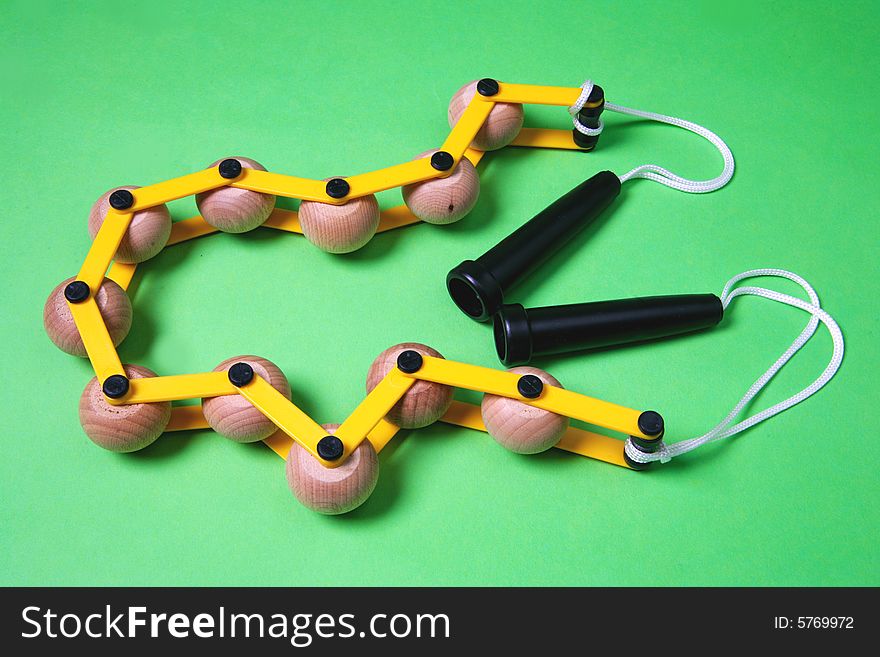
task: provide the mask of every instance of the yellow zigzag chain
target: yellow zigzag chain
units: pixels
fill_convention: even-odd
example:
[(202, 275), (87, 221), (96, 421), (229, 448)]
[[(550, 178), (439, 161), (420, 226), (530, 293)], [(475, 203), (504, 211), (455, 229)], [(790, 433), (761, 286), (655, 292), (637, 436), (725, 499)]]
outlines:
[[(227, 371), (131, 379), (129, 391), (122, 399), (108, 399), (111, 404), (133, 404), (241, 394), (279, 427), (279, 431), (263, 442), (284, 458), (295, 439), (326, 467), (338, 467), (363, 440), (368, 438), (379, 452), (399, 429), (383, 417), (418, 379), (504, 396), (623, 434), (651, 438), (639, 430), (637, 422), (640, 412), (546, 384), (538, 399), (524, 399), (517, 390), (517, 374), (425, 356), (423, 365), (415, 374), (392, 369), (333, 434), (345, 445), (342, 457), (332, 462), (319, 457), (316, 444), (327, 434), (322, 427), (257, 374), (249, 384), (237, 388), (230, 382)], [(127, 289), (137, 265), (111, 262), (135, 212), (226, 185), (268, 194), (338, 205), (358, 197), (397, 187), (450, 175), (463, 156), (477, 166), (484, 153), (469, 147), (496, 102), (573, 106), (582, 88), (572, 88), (499, 83), (499, 92), (489, 98), (476, 93), (440, 149), (452, 154), (455, 165), (446, 171), (437, 171), (425, 158), (346, 178), (351, 191), (341, 200), (326, 195), (326, 182), (245, 168), (236, 179), (223, 178), (216, 167), (131, 191), (135, 202), (125, 212), (110, 208), (76, 278), (98, 291), (105, 275)], [(125, 372), (92, 294), (83, 303), (68, 303), (97, 378), (102, 382), (109, 376)], [(628, 468), (623, 457), (623, 440), (570, 427), (556, 447)], [(573, 142), (571, 130), (523, 128), (511, 145), (531, 147), (582, 150)], [(174, 223), (167, 246), (218, 231), (198, 216)], [(209, 428), (199, 405), (175, 407), (167, 431)], [(456, 401), (441, 421), (485, 431), (478, 406)], [(379, 232), (418, 222), (405, 205), (382, 211)], [(296, 212), (276, 208), (263, 225), (285, 231), (301, 233)]]

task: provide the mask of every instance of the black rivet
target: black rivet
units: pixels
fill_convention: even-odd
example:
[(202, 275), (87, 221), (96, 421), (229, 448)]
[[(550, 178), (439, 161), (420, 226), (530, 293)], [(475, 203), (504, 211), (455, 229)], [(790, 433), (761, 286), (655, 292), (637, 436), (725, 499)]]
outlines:
[(332, 198), (339, 199), (343, 198), (349, 194), (350, 186), (348, 182), (341, 178), (333, 178), (327, 182), (325, 187), (327, 195)]
[(430, 161), (433, 168), (440, 171), (446, 171), (452, 168), (454, 164), (454, 157), (448, 152), (440, 150), (432, 154)]
[(250, 383), (254, 377), (254, 372), (252, 367), (247, 363), (243, 362), (239, 362), (232, 365), (228, 371), (228, 377), (230, 382), (237, 387), (241, 387)]
[(129, 392), (129, 380), (126, 376), (119, 374), (115, 374), (106, 378), (102, 385), (102, 390), (104, 395), (112, 399), (118, 399), (123, 397)]
[(328, 435), (320, 439), (317, 445), (317, 451), (319, 456), (323, 459), (328, 461), (332, 461), (336, 460), (342, 456), (344, 450), (344, 446), (341, 440), (335, 436)]
[(134, 203), (134, 196), (129, 190), (119, 189), (111, 193), (108, 200), (111, 207), (117, 210), (124, 210), (130, 208)]
[(397, 360), (397, 367), (402, 371), (406, 373), (413, 373), (421, 369), (423, 362), (423, 357), (419, 352), (412, 350), (405, 350), (398, 355)]
[(476, 87), (479, 94), (483, 96), (495, 96), (499, 91), (499, 84), (495, 79), (489, 78), (484, 78), (479, 80)]
[(225, 179), (234, 179), (241, 175), (242, 171), (242, 166), (240, 162), (233, 158), (223, 160), (218, 166), (219, 175)]
[(527, 374), (520, 377), (517, 383), (517, 389), (520, 395), (528, 399), (533, 399), (537, 398), (542, 394), (544, 383), (539, 377), (531, 374)]
[(64, 290), (64, 295), (67, 300), (72, 303), (79, 303), (85, 301), (90, 295), (90, 289), (87, 283), (76, 279), (67, 285)]
[(664, 421), (661, 415), (654, 411), (645, 411), (638, 417), (638, 429), (644, 434), (650, 436), (656, 436), (663, 433), (664, 429)]

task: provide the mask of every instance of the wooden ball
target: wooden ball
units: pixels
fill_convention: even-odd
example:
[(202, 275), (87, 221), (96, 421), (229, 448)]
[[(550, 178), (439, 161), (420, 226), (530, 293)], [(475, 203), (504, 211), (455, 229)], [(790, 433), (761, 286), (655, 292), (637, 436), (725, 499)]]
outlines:
[[(79, 418), (84, 431), (93, 442), (106, 449), (116, 452), (130, 452), (140, 450), (154, 442), (164, 431), (171, 417), (171, 402), (161, 402), (119, 405), (111, 405), (103, 394), (101, 385), (95, 376), (87, 385), (80, 399), (79, 406)], [(134, 365), (124, 365), (124, 371), (129, 379), (156, 377), (155, 373), (146, 368)]]
[[(524, 120), (524, 112), (521, 104), (511, 103), (497, 103), (493, 107), (483, 125), (472, 142), (472, 147), (483, 151), (499, 149), (507, 145), (516, 138), (522, 128)], [(472, 81), (459, 89), (451, 99), (448, 109), (448, 120), (451, 128), (455, 125), (476, 93), (477, 81)]]
[[(115, 260), (122, 263), (140, 263), (157, 255), (164, 247), (171, 233), (172, 223), (170, 214), (166, 205), (162, 204), (136, 212), (133, 215), (128, 228), (120, 243), (115, 256)], [(139, 186), (128, 185), (113, 188), (102, 195), (92, 206), (88, 221), (88, 230), (92, 240), (96, 237), (110, 207), (108, 198), (115, 190), (137, 190)]]
[[(450, 407), (453, 399), (453, 388), (442, 384), (421, 380), (417, 380), (389, 412), (386, 417), (391, 422), (402, 428), (413, 429), (428, 426), (442, 417)], [(442, 354), (424, 344), (416, 343), (402, 343), (384, 350), (374, 361), (368, 371), (366, 387), (368, 393), (373, 390), (391, 369), (396, 368), (398, 355), (405, 350), (414, 350), (425, 356), (443, 358)]]
[[(45, 330), (52, 342), (63, 351), (69, 354), (86, 358), (87, 353), (64, 293), (66, 286), (76, 278), (69, 278), (54, 288), (44, 305), (43, 320)], [(132, 324), (132, 307), (126, 292), (115, 282), (106, 277), (94, 298), (98, 306), (114, 345), (118, 346), (128, 334)]]
[[(569, 418), (524, 403), (507, 397), (485, 394), (481, 404), (482, 418), (488, 432), (503, 447), (520, 454), (532, 454), (545, 451), (557, 444), (569, 426)], [(541, 379), (545, 384), (562, 387), (558, 380), (549, 374), (537, 368), (524, 366), (510, 369), (513, 373), (534, 375)]]
[[(324, 467), (320, 462), (298, 443), (294, 442), (288, 455), (286, 463), (286, 471), (289, 487), (296, 498), (306, 507), (323, 514), (334, 515), (346, 513), (360, 506), (372, 493), (378, 480), (379, 466), (377, 453), (369, 440), (364, 440), (348, 457), (345, 462), (335, 468)], [(321, 426), (330, 434), (334, 434), (340, 424), (325, 424)]]
[[(462, 158), (451, 175), (401, 187), (403, 200), (413, 214), (423, 221), (434, 224), (449, 224), (458, 221), (471, 211), (477, 202), (480, 190), (479, 177), (473, 164), (466, 158)], [(434, 149), (420, 154), (414, 160), (429, 157), (439, 149)]]
[(364, 246), (375, 234), (379, 224), (380, 212), (377, 199), (373, 194), (353, 199), (341, 205), (336, 205), (304, 200), (300, 205), (298, 213), (300, 225), (305, 236), (311, 243), (326, 252), (340, 254), (354, 251)]
[[(277, 430), (276, 425), (242, 395), (235, 394), (224, 396), (202, 399), (202, 409), (206, 420), (217, 433), (236, 442), (245, 443), (255, 442), (267, 438)], [(291, 399), (291, 390), (285, 375), (275, 364), (261, 357), (250, 355), (243, 355), (224, 360), (212, 370), (216, 372), (227, 371), (234, 364), (240, 362), (248, 363), (255, 373), (268, 381), (270, 385), (283, 394), (287, 399)]]
[[(196, 204), (204, 220), (221, 231), (229, 233), (242, 233), (255, 229), (265, 222), (275, 207), (276, 197), (273, 195), (227, 186), (195, 195)], [(244, 168), (262, 171), (267, 171), (261, 164), (250, 158), (237, 156), (233, 158), (222, 158), (212, 163), (208, 168), (216, 167), (225, 159), (236, 159)]]

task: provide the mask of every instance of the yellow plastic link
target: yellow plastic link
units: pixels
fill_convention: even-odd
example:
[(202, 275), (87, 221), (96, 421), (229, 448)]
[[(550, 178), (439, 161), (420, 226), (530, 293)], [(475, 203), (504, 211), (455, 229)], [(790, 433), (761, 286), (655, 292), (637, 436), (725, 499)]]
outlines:
[(189, 405), (187, 406), (176, 406), (172, 408), (171, 419), (165, 429), (166, 432), (204, 429), (211, 428), (205, 417), (201, 405)]
[(494, 106), (494, 102), (485, 99), (477, 93), (474, 98), (469, 104), (448, 136), (441, 148), (451, 154), (456, 164), (469, 148), (471, 143), (485, 121)]
[[(486, 98), (495, 102), (565, 106), (572, 106), (580, 96), (581, 88), (575, 88), (507, 83), (499, 82), (499, 92), (493, 96)], [(478, 93), (475, 97), (480, 97)]]
[(166, 246), (177, 244), (192, 239), (217, 232), (219, 230), (206, 222), (200, 215), (176, 222), (172, 226), (172, 230)]
[(137, 269), (136, 263), (122, 263), (115, 261), (111, 266), (106, 276), (118, 284), (123, 290), (127, 290)]
[(350, 191), (343, 201), (379, 192), (384, 190), (427, 180), (447, 175), (452, 172), (441, 172), (431, 166), (430, 158), (421, 158), (407, 162), (371, 172), (345, 178), (350, 187)]
[(482, 159), (485, 154), (485, 151), (478, 150), (469, 146), (464, 152), (464, 156), (470, 161), (472, 165), (476, 167)]
[(130, 211), (135, 212), (140, 210), (169, 202), (173, 200), (229, 185), (231, 181), (220, 176), (218, 167), (207, 169), (152, 185), (133, 190), (134, 204)]
[(239, 388), (238, 391), (284, 432), (299, 443), (326, 467), (332, 468), (342, 464), (354, 446), (345, 445), (345, 450), (341, 458), (333, 462), (326, 461), (318, 455), (317, 444), (326, 434), (323, 428), (260, 376), (255, 376), (251, 382)]
[(267, 219), (262, 225), (263, 226), (289, 232), (302, 234), (302, 229), (298, 219), (298, 212), (279, 208), (275, 208)]
[(276, 173), (244, 168), (241, 176), (230, 184), (231, 186), (244, 189), (291, 198), (337, 204), (344, 203), (346, 199), (334, 199), (326, 194), (326, 182)]
[(97, 291), (102, 283), (117, 249), (128, 227), (132, 217), (131, 212), (121, 213), (110, 207), (106, 215), (105, 219), (93, 241), (85, 260), (76, 278), (87, 283), (92, 291)]
[[(623, 457), (624, 449), (624, 442), (604, 435), (571, 427), (566, 432), (560, 441), (555, 447), (567, 451), (613, 464), (629, 468)], [(485, 432), (487, 431), (482, 419), (480, 406), (459, 401), (453, 401), (451, 407), (441, 419), (442, 422)]]
[(572, 130), (561, 130), (537, 128), (522, 128), (520, 132), (510, 145), (514, 146), (557, 149), (578, 150), (588, 151), (580, 147), (574, 142)]
[(645, 436), (638, 430), (637, 421), (641, 412), (553, 386), (545, 385), (541, 396), (536, 399), (523, 399), (517, 391), (518, 374), (433, 357), (425, 356), (420, 370), (407, 376), (512, 398), (543, 409), (630, 435)]
[[(128, 395), (121, 401), (127, 404), (170, 401), (221, 396), (235, 394), (239, 391), (229, 380), (227, 371), (131, 379)], [(108, 400), (112, 403), (121, 403), (114, 400)]]
[(362, 441), (416, 381), (405, 375), (395, 367), (383, 379), (366, 397), (340, 426), (335, 433), (346, 446), (344, 457)]
[(68, 303), (76, 326), (81, 336), (90, 361), (99, 381), (103, 382), (108, 376), (115, 374), (122, 374), (124, 370), (94, 297), (100, 287), (93, 285), (91, 295), (85, 300), (79, 303)]

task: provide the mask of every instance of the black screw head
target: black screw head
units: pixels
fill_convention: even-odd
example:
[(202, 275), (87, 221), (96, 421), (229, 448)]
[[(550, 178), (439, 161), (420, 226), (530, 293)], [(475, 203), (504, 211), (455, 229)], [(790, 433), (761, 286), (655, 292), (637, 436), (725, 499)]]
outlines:
[(649, 436), (656, 436), (664, 433), (664, 421), (661, 415), (654, 411), (648, 411), (641, 413), (638, 419), (638, 427), (641, 432)]
[(247, 363), (243, 362), (239, 362), (232, 365), (228, 371), (228, 377), (230, 382), (237, 387), (241, 387), (250, 383), (254, 377), (254, 372), (252, 367)]
[(499, 84), (495, 79), (489, 78), (484, 78), (479, 80), (476, 87), (479, 94), (487, 97), (496, 95), (499, 91)]
[(333, 178), (326, 183), (326, 194), (332, 198), (341, 199), (348, 195), (350, 191), (350, 185), (344, 178)]
[(119, 189), (111, 193), (108, 200), (111, 207), (117, 210), (124, 210), (130, 208), (134, 203), (134, 196), (129, 190)]
[(88, 284), (83, 281), (75, 280), (67, 285), (64, 290), (64, 295), (67, 300), (72, 303), (79, 303), (85, 301), (90, 295), (90, 288)]
[(242, 166), (240, 162), (233, 158), (229, 158), (222, 161), (218, 166), (218, 170), (221, 177), (225, 179), (234, 179), (241, 175), (242, 171)]
[(327, 435), (320, 440), (317, 445), (317, 451), (319, 456), (323, 459), (329, 461), (334, 461), (338, 459), (342, 456), (344, 450), (344, 446), (341, 440), (335, 436), (331, 435)]
[(544, 385), (543, 381), (537, 376), (530, 374), (522, 375), (517, 383), (517, 389), (520, 395), (528, 399), (533, 399), (537, 398), (542, 394)]
[(454, 164), (454, 157), (448, 152), (440, 150), (432, 154), (430, 161), (433, 168), (440, 171), (446, 171), (452, 168)]
[(402, 371), (406, 373), (413, 373), (421, 369), (424, 361), (422, 356), (419, 352), (412, 350), (405, 350), (398, 355), (397, 360), (397, 367)]
[(130, 387), (128, 378), (121, 374), (115, 374), (106, 378), (102, 385), (102, 390), (104, 395), (112, 399), (118, 399), (124, 397), (128, 392)]

